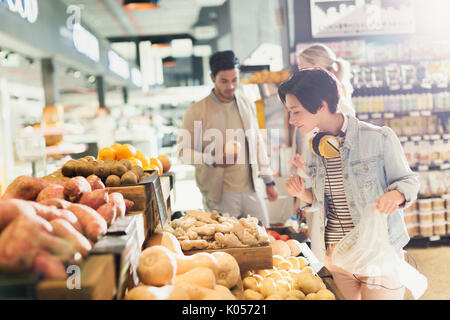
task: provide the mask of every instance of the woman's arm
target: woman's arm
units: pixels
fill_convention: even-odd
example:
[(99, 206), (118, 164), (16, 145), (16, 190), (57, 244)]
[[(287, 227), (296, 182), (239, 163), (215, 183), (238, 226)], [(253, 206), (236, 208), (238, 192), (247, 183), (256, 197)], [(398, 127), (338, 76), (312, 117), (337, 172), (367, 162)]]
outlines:
[(412, 202), (416, 200), (420, 185), (418, 178), (418, 174), (413, 172), (410, 168), (405, 156), (403, 149), (399, 140), (394, 132), (391, 128), (385, 127), (387, 134), (385, 141), (384, 156), (385, 172), (387, 180), (388, 186), (385, 190), (386, 194), (394, 190), (400, 193), (404, 198), (404, 199), (397, 193), (391, 193), (392, 198), (396, 201), (404, 200), (398, 205), (402, 207), (408, 207)]

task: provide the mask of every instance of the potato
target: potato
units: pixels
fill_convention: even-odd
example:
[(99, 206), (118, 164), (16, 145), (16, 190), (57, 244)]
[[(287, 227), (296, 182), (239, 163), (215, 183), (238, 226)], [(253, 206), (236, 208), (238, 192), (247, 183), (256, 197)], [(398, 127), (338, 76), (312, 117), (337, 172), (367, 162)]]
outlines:
[(260, 291), (263, 296), (267, 298), (268, 297), (277, 293), (277, 288), (275, 280), (271, 278), (265, 278), (261, 283), (260, 287)]
[(117, 217), (120, 217), (125, 216), (126, 210), (126, 205), (125, 200), (122, 194), (118, 192), (114, 192), (109, 194), (109, 198), (108, 202), (112, 203), (114, 206), (117, 212)]
[(133, 171), (129, 171), (122, 175), (121, 180), (121, 184), (124, 185), (136, 185), (138, 182), (138, 178), (134, 172)]
[(61, 171), (64, 176), (68, 177), (72, 177), (76, 176), (76, 169), (77, 161), (75, 160), (69, 160), (62, 166), (62, 170)]
[(50, 199), (64, 199), (64, 187), (60, 185), (55, 184), (51, 184), (46, 187), (40, 191), (36, 199), (37, 202), (39, 202)]
[(109, 196), (107, 190), (108, 189), (100, 189), (90, 192), (84, 193), (78, 203), (86, 205), (96, 210), (109, 201)]
[(113, 165), (112, 165), (110, 169), (110, 173), (119, 177), (121, 177), (128, 171), (126, 167), (123, 165), (117, 163)]
[(274, 295), (271, 295), (265, 298), (267, 299), (264, 300), (284, 300), (283, 297), (277, 294), (272, 294)]
[(94, 169), (94, 165), (86, 160), (86, 162), (84, 162), (78, 161), (78, 162), (76, 166), (76, 175), (79, 176), (87, 177), (92, 174), (93, 174)]
[(131, 169), (131, 171), (133, 171), (136, 175), (138, 178), (139, 179), (144, 175), (144, 171), (140, 166), (134, 165), (133, 165)]
[(105, 186), (101, 179), (97, 176), (93, 174), (86, 178), (89, 183), (90, 183), (92, 190), (103, 189), (105, 188)]
[(107, 178), (110, 174), (110, 168), (104, 163), (102, 164), (98, 164), (94, 169), (94, 174), (103, 180), (106, 180)]
[(83, 158), (89, 161), (89, 162), (94, 161), (96, 161), (95, 157), (91, 156), (86, 156)]
[(310, 273), (308, 272), (301, 272), (295, 276), (294, 281), (294, 288), (297, 289), (301, 290), (303, 293), (308, 294), (313, 293), (317, 293), (321, 288), (320, 282)]
[(336, 299), (335, 296), (330, 290), (326, 289), (322, 289), (318, 291), (316, 296), (317, 300), (334, 300)]
[(67, 199), (72, 202), (74, 202), (78, 201), (81, 197), (83, 193), (90, 192), (92, 191), (91, 187), (89, 183), (86, 179), (86, 178), (79, 176), (75, 177), (74, 177), (67, 181), (64, 185), (64, 194), (66, 198)]
[(247, 277), (243, 279), (243, 285), (244, 289), (250, 289), (254, 291), (259, 292), (259, 289), (258, 282), (255, 278), (251, 277)]
[(292, 290), (288, 295), (288, 297), (293, 296), (299, 300), (305, 300), (306, 296), (305, 295), (302, 291), (298, 290)]
[(305, 300), (318, 300), (317, 295), (316, 293), (311, 293), (307, 295), (306, 294)]
[(128, 169), (126, 170), (131, 170), (132, 166), (131, 162), (130, 161), (126, 159), (123, 159), (119, 161), (119, 165), (120, 164), (126, 167)]
[(117, 187), (121, 185), (121, 178), (115, 175), (109, 175), (107, 178), (105, 183), (107, 187)]
[(104, 204), (97, 209), (97, 213), (103, 217), (106, 222), (108, 227), (114, 222), (117, 216), (117, 212), (116, 208), (114, 204), (110, 202)]
[(251, 289), (247, 289), (245, 290), (244, 291), (244, 299), (247, 300), (264, 300), (264, 298), (262, 294), (258, 292)]

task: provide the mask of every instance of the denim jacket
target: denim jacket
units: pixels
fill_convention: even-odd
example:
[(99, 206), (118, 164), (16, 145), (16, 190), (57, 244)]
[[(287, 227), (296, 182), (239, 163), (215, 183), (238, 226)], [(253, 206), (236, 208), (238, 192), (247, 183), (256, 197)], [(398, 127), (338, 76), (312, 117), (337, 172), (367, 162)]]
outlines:
[[(348, 126), (345, 140), (340, 149), (344, 187), (350, 212), (354, 225), (358, 224), (364, 208), (370, 203), (374, 203), (387, 191), (397, 190), (403, 194), (406, 200), (403, 207), (387, 217), (390, 242), (397, 251), (403, 248), (410, 240), (403, 217), (403, 210), (416, 200), (419, 187), (418, 175), (411, 170), (407, 162), (401, 145), (393, 130), (387, 127), (381, 127), (360, 121), (353, 116), (348, 115)], [(303, 154), (306, 164), (306, 173), (310, 179), (306, 179), (307, 188), (313, 192), (314, 200), (311, 206), (307, 211), (307, 218), (312, 250), (319, 260), (324, 261), (326, 250), (324, 236), (328, 206), (324, 191), (326, 174), (325, 159), (314, 155), (307, 147)]]

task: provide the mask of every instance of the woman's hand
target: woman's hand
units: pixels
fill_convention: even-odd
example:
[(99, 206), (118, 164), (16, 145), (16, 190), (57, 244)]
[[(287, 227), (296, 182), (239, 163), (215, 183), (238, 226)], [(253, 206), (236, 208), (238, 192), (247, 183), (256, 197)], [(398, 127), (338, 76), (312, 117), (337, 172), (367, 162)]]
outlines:
[(303, 171), (305, 171), (306, 165), (306, 163), (302, 157), (298, 154), (296, 154), (293, 160), (288, 161), (288, 164), (292, 165), (294, 167)]
[(386, 193), (378, 199), (376, 204), (376, 208), (380, 213), (389, 215), (393, 213), (397, 210), (398, 210), (400, 205), (404, 203), (406, 199), (402, 193), (396, 190), (394, 190)]
[(292, 176), (286, 181), (285, 186), (286, 189), (289, 194), (294, 197), (301, 199), (304, 193), (306, 184), (305, 185), (305, 180), (298, 176), (299, 175), (296, 175)]

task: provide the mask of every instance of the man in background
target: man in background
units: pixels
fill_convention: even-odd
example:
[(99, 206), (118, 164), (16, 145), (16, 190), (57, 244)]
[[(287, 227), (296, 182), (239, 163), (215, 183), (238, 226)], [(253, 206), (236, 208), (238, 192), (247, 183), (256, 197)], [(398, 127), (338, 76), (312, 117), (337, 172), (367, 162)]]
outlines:
[[(210, 59), (211, 78), (214, 84), (214, 88), (208, 96), (189, 107), (185, 113), (178, 141), (179, 155), (184, 163), (194, 165), (196, 182), (203, 196), (203, 203), (206, 210), (215, 210), (236, 217), (254, 216), (260, 220), (264, 226), (269, 227), (269, 215), (262, 196), (256, 192), (256, 184), (258, 177), (264, 180), (267, 197), (271, 201), (277, 200), (278, 193), (273, 179), (265, 144), (260, 133), (256, 115), (256, 107), (251, 101), (236, 92), (239, 82), (240, 65), (238, 59), (232, 51), (221, 51), (212, 55)], [(235, 153), (225, 152), (231, 140), (236, 141), (236, 137), (238, 142)], [(214, 137), (214, 143), (210, 143)]]

